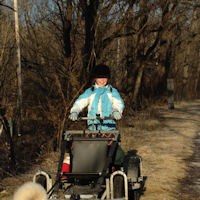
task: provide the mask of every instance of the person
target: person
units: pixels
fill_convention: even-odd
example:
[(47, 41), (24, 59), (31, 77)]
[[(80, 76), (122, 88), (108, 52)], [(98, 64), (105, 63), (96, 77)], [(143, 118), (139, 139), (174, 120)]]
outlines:
[[(106, 119), (101, 122), (97, 119), (93, 121), (88, 119), (88, 130), (112, 130), (116, 129), (116, 120), (120, 120), (122, 116), (123, 111), (125, 107), (124, 102), (119, 93), (113, 86), (109, 84), (110, 74), (110, 70), (108, 66), (104, 64), (98, 64), (94, 69), (92, 73), (93, 85), (89, 88), (82, 94), (80, 95), (74, 103), (70, 111), (69, 120), (76, 121), (80, 112), (87, 107), (88, 111), (88, 117), (94, 118), (98, 115), (101, 117), (111, 117), (115, 119), (115, 120), (110, 119)], [(114, 165), (118, 166), (122, 165), (124, 157), (124, 153), (120, 146), (118, 145), (115, 158)]]
[[(97, 113), (98, 115), (99, 113), (100, 117), (112, 117), (117, 120), (120, 120), (122, 116), (122, 113), (124, 109), (124, 103), (119, 93), (112, 85), (108, 84), (110, 77), (110, 72), (109, 67), (103, 64), (98, 64), (94, 69), (92, 73), (92, 77), (95, 81), (93, 85), (82, 94), (80, 95), (71, 108), (69, 117), (72, 121), (76, 121), (78, 118), (79, 113), (86, 107), (88, 107), (88, 117), (94, 118), (92, 117), (96, 117)], [(116, 122), (113, 120), (104, 120), (101, 127), (99, 120), (95, 120), (94, 122), (94, 126), (95, 130), (111, 130), (116, 129)], [(91, 130), (93, 129), (92, 124), (92, 120), (88, 120), (88, 129)]]

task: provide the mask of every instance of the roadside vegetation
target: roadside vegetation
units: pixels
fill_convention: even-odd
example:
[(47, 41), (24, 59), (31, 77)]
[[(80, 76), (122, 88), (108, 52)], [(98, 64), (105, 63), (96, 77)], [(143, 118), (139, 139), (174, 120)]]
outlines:
[[(124, 119), (119, 125), (129, 132), (133, 129), (146, 130), (146, 133), (159, 129), (160, 125), (159, 112), (151, 108), (157, 105), (168, 105), (169, 95), (176, 102), (200, 98), (200, 41), (200, 13), (200, 5), (198, 0), (191, 1), (161, 0), (150, 1), (144, 0), (135, 0), (131, 1), (117, 0), (19, 0), (19, 9), (22, 75), (22, 111), (19, 106), (18, 79), (16, 69), (17, 64), (13, 6), (9, 1), (0, 0), (0, 127), (4, 127), (0, 137), (0, 180), (17, 175), (30, 169), (32, 165), (38, 162), (44, 154), (59, 150), (64, 130), (75, 126), (81, 128), (84, 124), (73, 125), (68, 119), (69, 110), (75, 100), (90, 84), (90, 73), (94, 65), (102, 62), (110, 66), (112, 73), (111, 84), (118, 89), (125, 102), (126, 108), (124, 114)], [(173, 80), (173, 91), (169, 91), (167, 86), (168, 80)], [(146, 137), (140, 142), (146, 142)], [(21, 112), (23, 116), (19, 122)]]

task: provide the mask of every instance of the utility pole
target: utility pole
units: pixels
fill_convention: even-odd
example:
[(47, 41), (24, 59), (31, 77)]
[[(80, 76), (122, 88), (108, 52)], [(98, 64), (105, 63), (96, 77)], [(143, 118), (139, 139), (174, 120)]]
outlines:
[(17, 100), (18, 118), (18, 136), (22, 135), (21, 134), (21, 130), (22, 112), (22, 89), (21, 72), (21, 60), (20, 43), (19, 29), (18, 16), (18, 1), (16, 0), (14, 0), (15, 22), (15, 35), (16, 39), (17, 55), (17, 86), (18, 96)]

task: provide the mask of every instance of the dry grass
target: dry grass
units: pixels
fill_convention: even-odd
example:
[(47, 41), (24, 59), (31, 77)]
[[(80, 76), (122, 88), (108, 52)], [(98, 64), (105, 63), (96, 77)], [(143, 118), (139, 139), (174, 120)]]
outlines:
[(54, 180), (55, 180), (56, 172), (58, 166), (59, 154), (58, 152), (52, 152), (41, 156), (40, 159), (44, 161), (42, 163), (38, 163), (38, 165), (35, 165), (31, 168), (24, 174), (20, 174), (19, 176), (12, 177), (8, 177), (2, 180), (1, 185), (2, 191), (0, 191), (0, 199), (3, 200), (12, 200), (12, 195), (17, 188), (26, 182), (31, 181), (33, 180), (33, 176), (37, 171), (38, 170), (43, 170), (50, 173), (53, 179)]
[[(199, 131), (200, 126), (199, 121), (200, 117), (198, 107), (200, 105), (200, 101), (192, 103), (185, 102), (180, 104), (174, 105), (176, 109), (171, 111), (166, 108), (168, 107), (158, 107), (153, 111), (137, 113), (136, 117), (130, 118), (128, 122), (120, 124), (121, 130), (122, 141), (121, 145), (126, 152), (130, 150), (137, 150), (138, 154), (142, 157), (143, 162), (142, 175), (147, 177), (146, 186), (145, 184), (146, 190), (144, 194), (141, 198), (141, 200), (181, 200), (179, 199), (187, 200), (191, 199), (190, 194), (182, 192), (180, 189), (180, 181), (187, 176), (187, 172), (188, 166), (186, 161), (192, 156), (194, 149), (194, 145), (193, 141)], [(10, 200), (9, 195), (13, 193), (16, 187), (32, 179), (32, 174), (38, 169), (49, 169), (49, 171), (57, 169), (58, 156), (55, 152), (48, 155), (44, 155), (43, 162), (40, 166), (35, 166), (26, 174), (19, 177), (13, 177), (5, 179), (1, 184), (4, 189), (0, 194), (0, 199), (5, 200)], [(196, 200), (199, 198), (193, 198)]]
[[(180, 191), (179, 184), (179, 180), (183, 179), (187, 174), (187, 165), (186, 160), (192, 156), (194, 147), (193, 141), (199, 130), (199, 114), (193, 114), (199, 110), (195, 110), (195, 105), (200, 103), (199, 101), (193, 104), (194, 108), (190, 107), (191, 104), (186, 103), (176, 105), (176, 110), (170, 111), (166, 108), (157, 108), (160, 116), (160, 120), (156, 120), (146, 119), (141, 122), (140, 120), (136, 121), (132, 120), (135, 127), (133, 128), (121, 128), (122, 138), (122, 145), (125, 150), (136, 150), (143, 160), (143, 175), (147, 177), (146, 186), (146, 190), (144, 194), (141, 198), (141, 200), (171, 200), (180, 199), (178, 198)], [(187, 194), (183, 194), (183, 199), (188, 199)]]

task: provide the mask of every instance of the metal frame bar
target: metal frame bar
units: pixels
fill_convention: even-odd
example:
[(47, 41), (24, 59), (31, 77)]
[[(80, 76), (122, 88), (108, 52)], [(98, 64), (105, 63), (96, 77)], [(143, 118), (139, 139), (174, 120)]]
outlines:
[(110, 177), (110, 184), (111, 198), (113, 200), (114, 198), (114, 181), (113, 183), (114, 177), (115, 175), (119, 175), (123, 176), (124, 180), (124, 187), (125, 195), (124, 199), (127, 200), (128, 200), (128, 182), (127, 177), (125, 173), (119, 170), (114, 172), (113, 172)]
[[(80, 141), (93, 140), (94, 142), (94, 140), (97, 141), (95, 140), (102, 141), (117, 141), (119, 140), (119, 136), (120, 134), (119, 130), (104, 131), (100, 130), (98, 131), (82, 130), (69, 130), (64, 133), (64, 140), (69, 141), (75, 140)], [(102, 137), (84, 137), (86, 138), (80, 137), (80, 135), (85, 135), (87, 134), (91, 134), (95, 136), (96, 135), (101, 134), (99, 135), (106, 134), (112, 134), (115, 136), (110, 138)], [(79, 138), (78, 136), (74, 136), (74, 135), (79, 135)]]
[(70, 138), (66, 141), (115, 141), (115, 138), (87, 138), (73, 137), (74, 138)]
[(107, 134), (105, 133), (110, 134), (119, 134), (120, 131), (118, 130), (109, 130), (111, 131), (105, 130), (68, 130), (63, 134)]

